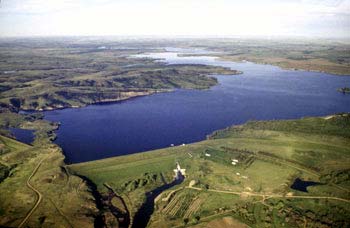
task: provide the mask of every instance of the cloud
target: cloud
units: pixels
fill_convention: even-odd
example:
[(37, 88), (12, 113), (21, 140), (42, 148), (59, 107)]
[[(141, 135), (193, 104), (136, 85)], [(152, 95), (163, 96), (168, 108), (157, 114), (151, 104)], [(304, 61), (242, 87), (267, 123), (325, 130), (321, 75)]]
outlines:
[(112, 2), (111, 0), (2, 0), (2, 6), (1, 4), (0, 12), (6, 13), (21, 14), (45, 14), (64, 11), (77, 10), (81, 9), (95, 6), (108, 4)]

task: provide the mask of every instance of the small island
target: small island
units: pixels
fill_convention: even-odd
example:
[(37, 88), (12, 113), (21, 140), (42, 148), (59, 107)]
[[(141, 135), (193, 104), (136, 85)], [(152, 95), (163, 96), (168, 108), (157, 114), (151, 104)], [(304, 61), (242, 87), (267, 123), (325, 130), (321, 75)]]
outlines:
[(344, 94), (350, 93), (350, 88), (348, 87), (343, 87), (336, 90)]

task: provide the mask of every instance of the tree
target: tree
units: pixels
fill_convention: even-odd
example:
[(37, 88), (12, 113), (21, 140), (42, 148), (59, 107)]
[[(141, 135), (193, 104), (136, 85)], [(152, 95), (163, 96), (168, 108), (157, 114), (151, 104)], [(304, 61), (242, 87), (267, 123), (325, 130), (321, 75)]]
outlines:
[(189, 221), (189, 219), (188, 218), (184, 218), (184, 221), (183, 219), (185, 226)]

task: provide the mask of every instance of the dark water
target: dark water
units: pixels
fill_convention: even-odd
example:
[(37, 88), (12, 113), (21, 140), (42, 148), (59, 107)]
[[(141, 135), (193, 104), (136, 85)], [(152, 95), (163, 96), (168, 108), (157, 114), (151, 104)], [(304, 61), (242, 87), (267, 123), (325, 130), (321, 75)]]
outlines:
[(291, 186), (292, 189), (305, 192), (309, 192), (307, 191), (307, 187), (312, 186), (319, 185), (322, 183), (310, 181), (304, 181), (299, 178), (296, 178), (292, 185)]
[(60, 128), (57, 132), (58, 137), (56, 141), (63, 149), (68, 162), (74, 163), (133, 153), (167, 147), (171, 144), (189, 143), (202, 140), (213, 131), (235, 124), (241, 124), (249, 120), (262, 120), (298, 118), (306, 116), (320, 116), (332, 114), (339, 112), (350, 112), (350, 95), (345, 95), (336, 91), (339, 87), (350, 86), (350, 77), (342, 76), (334, 76), (322, 73), (284, 70), (274, 66), (249, 63), (239, 63), (219, 61), (212, 57), (178, 57), (173, 53), (152, 55), (153, 57), (164, 58), (166, 62), (179, 64), (186, 63), (195, 63), (224, 66), (245, 72), (244, 74), (231, 76), (217, 76), (219, 84), (209, 90), (202, 91), (194, 90), (179, 90), (169, 93), (165, 93), (142, 97), (114, 104), (94, 105), (83, 108), (58, 110), (45, 112), (45, 119), (62, 122)]
[(164, 191), (174, 186), (182, 183), (184, 179), (184, 176), (180, 173), (179, 172), (176, 179), (175, 179), (170, 183), (165, 184), (151, 191), (146, 193), (146, 200), (142, 205), (138, 211), (137, 211), (133, 220), (132, 228), (141, 228), (146, 227), (152, 214), (153, 214), (154, 208), (154, 201), (157, 196)]
[(31, 144), (34, 140), (34, 131), (32, 130), (23, 129), (15, 128), (9, 128), (9, 131), (14, 135), (17, 140), (27, 144)]

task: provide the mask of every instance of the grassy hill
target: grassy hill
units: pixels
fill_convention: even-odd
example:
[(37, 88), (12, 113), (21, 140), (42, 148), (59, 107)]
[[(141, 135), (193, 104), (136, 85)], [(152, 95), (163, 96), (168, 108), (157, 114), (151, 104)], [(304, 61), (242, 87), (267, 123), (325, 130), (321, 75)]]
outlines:
[[(130, 58), (134, 55), (141, 53), (163, 51), (163, 49), (158, 49), (155, 41), (153, 48), (140, 46), (136, 43), (126, 44), (120, 41), (111, 41), (107, 43), (103, 41), (82, 41), (73, 39), (63, 40), (53, 38), (51, 39), (0, 40), (0, 49), (1, 53), (0, 60), (0, 105), (9, 107), (16, 110), (49, 110), (68, 107), (79, 107), (94, 103), (124, 100), (133, 97), (168, 91), (176, 88), (199, 89), (206, 89), (217, 84), (217, 80), (207, 75), (216, 74), (237, 74), (240, 72), (226, 68), (201, 65), (168, 65), (145, 58)], [(101, 49), (100, 45), (108, 45), (108, 49)], [(131, 48), (120, 48), (121, 45), (133, 46)]]
[[(96, 206), (95, 199), (91, 193), (90, 187), (80, 178), (69, 173), (63, 161), (64, 157), (60, 148), (52, 144), (46, 143), (50, 140), (43, 140), (42, 136), (47, 135), (37, 130), (38, 134), (33, 146), (24, 144), (4, 136), (0, 136), (0, 227), (93, 227), (99, 212)], [(40, 128), (45, 124), (40, 121)], [(38, 123), (33, 123), (37, 127)]]
[[(207, 140), (193, 144), (136, 154), (71, 165), (68, 168), (73, 172), (88, 178), (97, 185), (98, 191), (102, 194), (108, 192), (106, 184), (125, 200), (131, 215), (135, 214), (145, 199), (145, 193), (163, 184), (163, 177), (167, 183), (172, 180), (175, 162), (179, 162), (186, 171), (186, 178), (184, 182), (164, 192), (156, 199), (155, 210), (148, 224), (149, 227), (163, 227), (188, 226), (207, 223), (212, 220), (220, 223), (222, 219), (234, 219), (238, 223), (256, 227), (304, 227), (345, 227), (349, 225), (349, 195), (350, 183), (349, 179), (350, 149), (350, 114), (344, 114), (321, 118), (306, 118), (298, 120), (250, 122), (244, 125), (231, 127), (214, 133)], [(307, 193), (290, 188), (296, 178), (321, 183), (307, 188)], [(238, 160), (234, 166), (233, 159)]]

